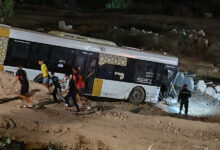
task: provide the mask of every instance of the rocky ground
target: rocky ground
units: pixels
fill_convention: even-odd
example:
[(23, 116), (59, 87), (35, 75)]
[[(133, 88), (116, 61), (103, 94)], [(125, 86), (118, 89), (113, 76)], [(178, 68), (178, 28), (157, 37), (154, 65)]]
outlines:
[(9, 74), (0, 72), (0, 104), (0, 135), (3, 137), (9, 137), (18, 141), (23, 141), (28, 145), (30, 149), (37, 145), (46, 145), (50, 143), (61, 145), (66, 149), (83, 150), (109, 150), (113, 149), (122, 150), (162, 150), (180, 150), (184, 149), (191, 150), (220, 150), (220, 117), (216, 116), (212, 117), (184, 117), (176, 115), (171, 115), (150, 104), (145, 104), (137, 106), (132, 105), (126, 102), (98, 99), (89, 100), (87, 104), (93, 108), (89, 111), (85, 111), (78, 114), (75, 112), (75, 108), (66, 109), (63, 103), (56, 104), (52, 102), (52, 96), (47, 95), (47, 90), (40, 85), (35, 83), (30, 83), (31, 99), (35, 107), (31, 109), (27, 108), (21, 108), (23, 101), (16, 98), (19, 87), (19, 83), (14, 88), (10, 87), (13, 80), (13, 76)]

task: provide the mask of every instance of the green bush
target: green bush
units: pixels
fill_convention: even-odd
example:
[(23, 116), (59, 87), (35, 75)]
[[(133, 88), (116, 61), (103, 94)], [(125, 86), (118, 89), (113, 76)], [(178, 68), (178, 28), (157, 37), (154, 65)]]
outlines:
[(9, 18), (13, 16), (12, 15), (14, 14), (13, 7), (14, 9), (14, 1), (12, 0), (3, 0), (5, 1), (0, 0), (0, 17), (3, 18), (1, 17), (5, 18)]
[(205, 58), (207, 60), (214, 63), (215, 64), (220, 64), (220, 45), (218, 44), (214, 44), (211, 46), (210, 47), (207, 52), (207, 54)]
[(127, 6), (126, 2), (124, 1), (126, 0), (111, 0), (111, 2), (106, 4), (106, 8), (126, 8)]

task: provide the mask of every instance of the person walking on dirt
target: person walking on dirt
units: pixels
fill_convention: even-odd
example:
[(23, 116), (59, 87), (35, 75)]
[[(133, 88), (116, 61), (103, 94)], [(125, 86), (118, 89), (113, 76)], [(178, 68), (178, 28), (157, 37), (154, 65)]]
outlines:
[(19, 79), (21, 86), (21, 90), (19, 96), (21, 99), (25, 100), (26, 104), (25, 106), (27, 107), (31, 107), (30, 102), (30, 98), (27, 97), (27, 95), (29, 91), (29, 83), (27, 79), (26, 72), (23, 70), (21, 65), (18, 65), (17, 69), (18, 67), (18, 69), (16, 73), (16, 77), (13, 83), (13, 87), (17, 82)]
[(55, 102), (59, 102), (57, 100), (57, 95), (56, 97), (57, 94), (61, 95), (61, 87), (59, 83), (59, 79), (56, 75), (55, 77), (55, 73), (53, 72), (51, 72), (51, 78), (50, 78), (52, 81), (53, 86), (54, 84), (54, 89), (52, 93), (53, 97)]
[(64, 77), (61, 83), (61, 92), (63, 96), (68, 92), (69, 83), (70, 79), (70, 74), (67, 74), (67, 72), (64, 76)]
[(48, 88), (49, 91), (49, 76), (47, 67), (44, 63), (43, 60), (39, 60), (38, 62), (40, 66), (41, 64), (41, 68), (43, 79), (43, 81), (42, 82), (44, 86)]
[(191, 93), (187, 88), (187, 84), (184, 84), (182, 89), (179, 94), (178, 98), (178, 102), (180, 102), (180, 109), (179, 114), (181, 114), (182, 108), (184, 104), (185, 109), (185, 113), (186, 117), (188, 113), (189, 97), (191, 97)]
[(77, 89), (76, 97), (78, 105), (81, 107), (82, 107), (82, 104), (80, 94), (81, 88), (82, 90), (85, 86), (82, 76), (80, 75), (78, 71), (80, 71), (80, 67), (76, 68), (74, 68), (73, 71), (74, 72), (76, 73), (72, 75), (74, 76), (72, 77), (76, 85)]
[(69, 88), (66, 90), (68, 90), (68, 94), (66, 95), (64, 99), (65, 99), (67, 106), (70, 107), (69, 100), (69, 98), (72, 98), (74, 106), (75, 105), (78, 113), (79, 111), (80, 113), (80, 109), (78, 104), (76, 100), (76, 95), (78, 91), (76, 84), (76, 82), (75, 82), (73, 77), (76, 76), (77, 76), (78, 73), (75, 68), (72, 68), (73, 74), (73, 76), (70, 80), (69, 84)]

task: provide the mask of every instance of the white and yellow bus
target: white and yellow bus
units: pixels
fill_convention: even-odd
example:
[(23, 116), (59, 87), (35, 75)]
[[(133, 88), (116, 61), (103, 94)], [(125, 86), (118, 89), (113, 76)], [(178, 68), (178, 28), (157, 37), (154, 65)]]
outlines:
[(50, 32), (50, 34), (46, 34), (10, 27), (11, 26), (0, 25), (0, 69), (6, 72), (10, 72), (15, 73), (17, 64), (21, 64), (27, 73), (29, 80), (40, 82), (42, 81), (40, 67), (38, 64), (38, 60), (43, 59), (48, 67), (49, 71), (55, 71), (57, 76), (62, 78), (64, 73), (68, 73), (73, 65), (81, 68), (80, 73), (83, 77), (85, 81), (85, 88), (82, 92), (86, 95), (118, 99), (125, 99), (136, 104), (144, 102), (151, 102), (156, 103), (158, 100), (160, 91), (166, 92), (169, 88), (171, 83), (176, 76), (178, 65), (178, 58), (141, 51), (130, 48), (118, 47), (112, 42), (90, 38), (59, 32)]

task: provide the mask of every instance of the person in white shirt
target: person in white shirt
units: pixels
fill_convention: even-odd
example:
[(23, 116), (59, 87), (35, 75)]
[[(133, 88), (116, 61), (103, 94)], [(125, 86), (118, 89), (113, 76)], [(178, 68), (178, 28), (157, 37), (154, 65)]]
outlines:
[(71, 77), (70, 79), (70, 74), (65, 74), (64, 77), (61, 82), (61, 91), (62, 95), (65, 95), (68, 91), (69, 84)]

